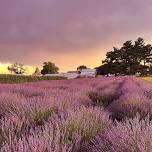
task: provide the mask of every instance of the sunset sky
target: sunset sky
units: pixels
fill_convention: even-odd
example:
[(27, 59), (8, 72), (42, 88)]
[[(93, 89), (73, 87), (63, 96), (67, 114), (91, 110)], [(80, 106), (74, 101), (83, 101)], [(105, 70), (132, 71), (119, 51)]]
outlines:
[(105, 53), (113, 48), (113, 46), (119, 47), (125, 40), (136, 40), (139, 36), (144, 38), (147, 42), (152, 44), (152, 0), (0, 0), (0, 73), (7, 73), (7, 66), (11, 63), (20, 62), (30, 67), (28, 71), (32, 71), (32, 67), (41, 67), (44, 61), (52, 61), (59, 67), (61, 72), (76, 69), (77, 66), (83, 64), (91, 68), (101, 65), (101, 60), (105, 58)]

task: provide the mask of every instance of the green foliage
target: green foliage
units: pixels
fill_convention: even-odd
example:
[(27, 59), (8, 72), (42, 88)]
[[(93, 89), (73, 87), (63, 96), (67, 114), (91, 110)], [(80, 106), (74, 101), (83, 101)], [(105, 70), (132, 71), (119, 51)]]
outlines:
[[(104, 119), (102, 120), (100, 115), (97, 110), (97, 113), (96, 113), (88, 111), (83, 111), (79, 112), (73, 116), (71, 116), (75, 118), (71, 118), (69, 117), (63, 124), (63, 126), (61, 126), (61, 132), (65, 133), (64, 134), (63, 139), (61, 140), (66, 141), (71, 141), (73, 140), (75, 135), (81, 135), (81, 144), (86, 141), (90, 139), (96, 134), (105, 130), (110, 126), (110, 123), (107, 123)], [(99, 110), (101, 110), (100, 108)]]
[(50, 62), (44, 62), (43, 65), (43, 70), (42, 68), (41, 72), (43, 75), (48, 74), (54, 74), (58, 73), (59, 69), (54, 63)]
[(47, 109), (38, 109), (34, 108), (36, 109), (31, 109), (31, 110), (26, 112), (26, 116), (30, 118), (31, 118), (31, 120), (37, 125), (35, 126), (40, 126), (44, 125), (44, 122), (47, 121), (52, 114), (57, 112), (57, 108), (55, 107), (51, 107)]
[(66, 79), (65, 77), (55, 76), (33, 76), (19, 75), (4, 74), (0, 74), (0, 83), (19, 83), (32, 82), (46, 80), (57, 80)]
[(145, 75), (151, 72), (152, 54), (151, 55), (152, 47), (150, 44), (145, 45), (144, 40), (145, 39), (139, 38), (133, 44), (132, 41), (126, 41), (120, 49), (114, 47), (112, 51), (107, 52), (106, 57), (107, 58), (103, 61), (103, 65), (102, 65), (99, 67), (97, 67), (97, 73), (100, 74), (106, 75), (108, 73), (117, 75), (118, 74), (133, 75), (137, 73), (140, 73), (141, 75)]
[(10, 73), (19, 74), (24, 74), (26, 70), (26, 69), (23, 64), (19, 63), (15, 63), (10, 66), (8, 66), (8, 71), (12, 72)]
[(41, 73), (38, 67), (37, 67), (34, 72), (33, 75), (38, 76), (36, 75), (41, 75)]
[(83, 65), (82, 65), (78, 67), (77, 66), (77, 71), (81, 71), (83, 69), (87, 69), (87, 66)]
[(88, 96), (91, 100), (93, 104), (93, 105), (97, 106), (101, 106), (106, 107), (113, 101), (114, 95), (112, 94), (101, 93), (96, 91), (90, 91), (88, 94)]

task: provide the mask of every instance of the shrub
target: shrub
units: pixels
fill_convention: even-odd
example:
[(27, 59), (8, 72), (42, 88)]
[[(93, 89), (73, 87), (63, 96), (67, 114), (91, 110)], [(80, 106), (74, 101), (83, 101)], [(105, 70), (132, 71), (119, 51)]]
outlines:
[[(98, 152), (107, 151), (111, 152), (115, 151), (128, 152), (137, 152), (151, 151), (151, 138), (152, 126), (150, 121), (152, 118), (151, 86), (135, 79), (131, 77), (112, 77), (108, 78), (102, 77), (92, 79), (82, 79), (55, 81), (46, 81), (33, 83), (17, 84), (0, 84), (0, 151), (5, 152), (47, 152), (51, 151), (58, 152)], [(115, 120), (114, 123), (109, 119), (109, 115)], [(135, 116), (139, 113), (138, 117)]]
[(92, 140), (87, 146), (86, 144), (86, 151), (91, 152), (107, 152), (105, 151), (112, 152), (150, 152), (152, 148), (152, 125), (148, 117), (144, 120), (141, 120), (140, 122), (140, 118), (138, 116), (133, 119), (129, 119), (124, 122), (125, 123), (117, 123), (116, 126), (114, 126), (103, 134), (101, 134), (95, 137)]
[(32, 123), (37, 126), (41, 126), (45, 124), (43, 123), (46, 121), (48, 121), (48, 120), (51, 116), (57, 112), (57, 107), (53, 107), (43, 108), (40, 109), (35, 107), (35, 108), (26, 109), (24, 113), (26, 118)]
[(96, 91), (91, 91), (93, 92), (89, 92), (88, 95), (88, 96), (91, 100), (93, 104), (93, 105), (97, 106), (101, 106), (106, 107), (113, 101), (114, 95), (115, 94), (109, 93), (109, 94), (104, 92), (104, 94), (101, 90), (100, 92)]
[(77, 134), (82, 137), (82, 141), (80, 142), (86, 141), (84, 140), (89, 140), (92, 136), (107, 129), (111, 124), (110, 120), (108, 118), (108, 113), (104, 112), (101, 108), (91, 108), (81, 107), (79, 108), (78, 108), (71, 110), (67, 113), (67, 118), (63, 124), (63, 128), (62, 128), (65, 133), (66, 131), (65, 138), (69, 140), (73, 139), (72, 138), (72, 135)]
[[(10, 119), (8, 123), (3, 123), (6, 124), (2, 127), (3, 129), (3, 133), (1, 134), (2, 142), (2, 146), (1, 150), (5, 152), (6, 151), (11, 152), (11, 150), (18, 152), (22, 152), (22, 148), (28, 152), (28, 151), (32, 152), (36, 150), (46, 151), (50, 151), (54, 149), (55, 152), (61, 151), (62, 152), (68, 152), (66, 151), (72, 152), (76, 152), (80, 150), (84, 142), (89, 140), (90, 139), (96, 134), (104, 131), (111, 126), (111, 122), (108, 119), (108, 114), (100, 109), (101, 108), (97, 108), (75, 107), (75, 108), (59, 114), (56, 114), (51, 117), (50, 117), (49, 121), (45, 122), (42, 127), (33, 129), (31, 128), (27, 131), (25, 127), (23, 130), (23, 122), (21, 126), (22, 127), (16, 127), (16, 125), (9, 125), (13, 123)], [(19, 124), (21, 123), (16, 123)]]
[(65, 77), (57, 76), (34, 76), (22, 75), (18, 75), (4, 74), (0, 74), (0, 83), (19, 83), (32, 82), (46, 80), (59, 80), (66, 79)]
[[(18, 139), (15, 135), (14, 138), (2, 145), (1, 150), (1, 151), (6, 152), (44, 152), (72, 152), (72, 143), (63, 143), (61, 144), (60, 138), (61, 134), (58, 124), (53, 124), (49, 123), (51, 124), (46, 124), (43, 128), (35, 130), (31, 130), (29, 134)], [(75, 137), (75, 142), (76, 144), (78, 140)], [(11, 134), (9, 134), (9, 139), (11, 136)], [(53, 120), (54, 122), (57, 120)]]

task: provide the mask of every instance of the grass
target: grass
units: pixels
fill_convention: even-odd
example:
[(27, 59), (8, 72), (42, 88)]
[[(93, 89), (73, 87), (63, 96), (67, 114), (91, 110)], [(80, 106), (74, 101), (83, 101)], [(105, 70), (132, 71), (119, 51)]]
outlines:
[(152, 77), (148, 76), (150, 77), (138, 77), (141, 79), (146, 81), (150, 83), (152, 83)]
[(4, 74), (0, 74), (0, 83), (7, 83), (11, 84), (14, 83), (18, 83), (33, 82), (45, 80), (57, 80), (66, 79), (65, 77), (57, 76), (34, 76), (22, 75), (18, 75)]

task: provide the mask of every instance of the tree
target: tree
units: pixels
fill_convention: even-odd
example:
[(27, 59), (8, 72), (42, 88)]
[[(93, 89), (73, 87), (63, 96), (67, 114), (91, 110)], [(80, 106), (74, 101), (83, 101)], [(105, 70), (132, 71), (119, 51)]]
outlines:
[(38, 67), (34, 70), (36, 71), (32, 74), (35, 75), (41, 75), (41, 73)]
[(107, 52), (106, 57), (106, 58), (102, 63), (104, 64), (97, 68), (97, 73), (105, 73), (118, 74), (133, 75), (139, 72), (143, 75), (147, 74), (150, 70), (149, 69), (152, 62), (152, 56), (151, 52), (152, 50), (152, 46), (149, 44), (146, 45), (143, 38), (138, 38), (133, 44), (132, 41), (126, 41), (120, 49), (114, 47), (112, 51)]
[(9, 66), (8, 65), (8, 69), (11, 73), (18, 74), (24, 74), (26, 70), (26, 69), (23, 64), (19, 63), (15, 63), (13, 64)]
[(59, 69), (54, 63), (50, 62), (44, 62), (43, 65), (43, 70), (42, 68), (41, 72), (43, 75), (48, 74), (54, 74), (58, 73)]
[(83, 65), (82, 65), (78, 67), (77, 66), (77, 71), (81, 71), (80, 72), (84, 69), (87, 69), (87, 66)]

